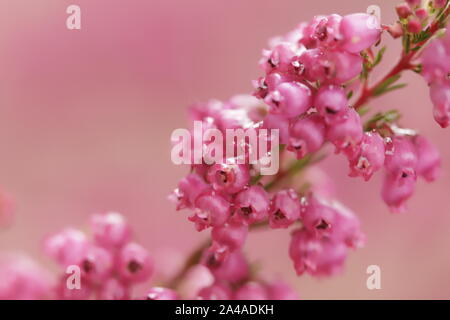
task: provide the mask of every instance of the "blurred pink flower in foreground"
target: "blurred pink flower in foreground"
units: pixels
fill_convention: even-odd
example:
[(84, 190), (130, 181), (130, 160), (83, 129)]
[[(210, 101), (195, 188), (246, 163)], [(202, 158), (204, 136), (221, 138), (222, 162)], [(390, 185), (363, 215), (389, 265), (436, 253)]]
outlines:
[(0, 300), (8, 300), (12, 299), (17, 300), (27, 300), (46, 299), (51, 298), (51, 277), (49, 272), (37, 264), (30, 258), (22, 254), (14, 253), (16, 254), (2, 254), (0, 257)]

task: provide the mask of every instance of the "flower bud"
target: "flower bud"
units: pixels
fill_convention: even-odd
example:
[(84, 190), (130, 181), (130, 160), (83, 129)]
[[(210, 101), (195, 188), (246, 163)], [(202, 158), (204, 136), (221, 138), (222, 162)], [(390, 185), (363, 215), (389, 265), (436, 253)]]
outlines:
[(290, 257), (293, 261), (297, 275), (301, 275), (306, 272), (313, 276), (331, 276), (341, 272), (346, 258), (348, 250), (345, 244), (341, 242), (332, 241), (326, 238), (317, 238), (305, 229), (300, 229), (293, 232), (290, 244), (289, 253)]
[(363, 130), (360, 116), (358, 114), (354, 109), (348, 108), (346, 114), (339, 120), (333, 123), (328, 126), (326, 135), (328, 140), (332, 142), (335, 146), (337, 152), (339, 152), (350, 147), (355, 147), (362, 141), (363, 137)]
[(385, 163), (385, 167), (387, 171), (392, 174), (392, 178), (403, 179), (411, 175), (415, 177), (415, 172), (417, 165), (417, 155), (416, 150), (413, 144), (409, 138), (405, 137), (395, 137), (392, 142), (388, 144), (387, 149)]
[(121, 278), (125, 281), (134, 283), (139, 282), (145, 281), (149, 279), (153, 272), (154, 266), (153, 261), (146, 249), (139, 245), (135, 243), (129, 243), (120, 251), (118, 261), (118, 272)]
[(407, 5), (409, 4), (404, 3), (400, 3), (402, 4), (399, 4), (395, 7), (397, 14), (399, 18), (404, 19), (408, 18), (412, 13), (411, 7)]
[(307, 50), (298, 58), (298, 67), (302, 69), (302, 74), (307, 80), (312, 82), (319, 81), (324, 81), (329, 73), (330, 66), (330, 62), (326, 62), (326, 56), (323, 50), (318, 48)]
[(283, 83), (277, 86), (275, 91), (270, 92), (265, 99), (266, 103), (271, 107), (270, 111), (275, 114), (279, 114), (284, 115), (289, 118), (293, 118), (305, 112), (310, 108), (312, 103), (311, 92), (307, 86), (298, 82), (286, 82), (288, 83)]
[(343, 84), (346, 82), (351, 80), (359, 75), (362, 71), (363, 61), (362, 57), (358, 54), (345, 51), (341, 50), (336, 50), (328, 54), (328, 58), (330, 62), (330, 68), (326, 68), (327, 79), (331, 82), (335, 84)]
[(384, 141), (382, 137), (376, 132), (365, 132), (362, 142), (359, 146), (354, 156), (349, 159), (350, 173), (349, 175), (353, 177), (358, 176), (362, 176), (366, 181), (370, 179), (374, 172), (378, 171), (384, 165), (385, 157), (385, 150)]
[(263, 57), (260, 62), (261, 66), (266, 73), (268, 73), (274, 70), (281, 72), (286, 72), (290, 66), (290, 63), (292, 59), (296, 54), (294, 45), (288, 42), (283, 42), (278, 44), (271, 50), (263, 50)]
[(219, 244), (220, 246), (225, 247), (229, 250), (233, 251), (243, 246), (247, 237), (248, 231), (248, 226), (235, 221), (233, 221), (220, 226), (214, 227), (211, 232), (211, 236), (213, 241)]
[(68, 228), (60, 232), (46, 238), (44, 242), (44, 249), (47, 255), (54, 259), (57, 263), (64, 267), (71, 265), (77, 264), (86, 252), (89, 244), (87, 239), (84, 233), (76, 229)]
[(253, 185), (237, 194), (234, 205), (236, 210), (235, 213), (239, 218), (244, 220), (246, 223), (250, 224), (262, 221), (267, 217), (269, 205), (270, 204), (269, 197), (267, 193), (264, 188), (258, 185)]
[(422, 28), (422, 25), (420, 20), (416, 18), (409, 19), (407, 27), (409, 32), (413, 33), (417, 33), (421, 32)]
[(361, 231), (359, 219), (351, 210), (336, 201), (328, 202), (314, 195), (310, 194), (305, 200), (304, 209), (301, 216), (303, 225), (308, 232), (319, 238), (325, 237), (336, 242), (341, 242), (350, 248), (358, 248), (363, 246), (365, 241), (365, 236)]
[(193, 216), (190, 217), (189, 220), (193, 221), (196, 225), (197, 230), (200, 231), (208, 227), (213, 226), (211, 227), (223, 225), (228, 219), (230, 215), (230, 203), (223, 197), (213, 193), (209, 193), (211, 194), (206, 194), (199, 197), (196, 202), (196, 210)]
[(100, 283), (104, 281), (111, 276), (113, 269), (113, 258), (110, 252), (101, 247), (90, 245), (86, 251), (77, 264), (80, 266), (83, 276), (90, 281)]
[(215, 190), (220, 191), (224, 191), (228, 193), (234, 193), (238, 192), (244, 188), (249, 182), (250, 178), (249, 169), (247, 165), (233, 164), (214, 164), (208, 171), (207, 175), (207, 179), (212, 185)]
[(211, 188), (203, 179), (199, 174), (192, 173), (180, 180), (178, 187), (169, 198), (175, 202), (177, 206), (177, 210), (188, 208), (192, 208), (197, 198)]
[(428, 19), (428, 11), (424, 8), (419, 8), (415, 10), (415, 14), (419, 20), (420, 19), (422, 21), (426, 19), (427, 17)]
[(413, 195), (415, 187), (416, 181), (416, 175), (408, 175), (399, 179), (393, 174), (388, 172), (385, 176), (381, 194), (383, 199), (393, 213), (401, 213), (406, 211), (406, 201)]
[(340, 32), (343, 38), (341, 45), (342, 48), (347, 51), (353, 53), (358, 53), (374, 44), (379, 40), (381, 33), (380, 23), (375, 15), (371, 15), (364, 13), (357, 13), (344, 16), (340, 24)]
[(249, 267), (247, 262), (242, 252), (238, 250), (237, 251), (231, 252), (226, 259), (220, 260), (216, 260), (216, 255), (212, 252), (206, 251), (202, 259), (202, 263), (207, 267), (208, 267), (212, 274), (215, 276), (216, 280), (224, 281), (228, 281), (232, 283), (237, 283), (247, 278), (249, 273)]
[(325, 141), (325, 125), (322, 117), (317, 114), (313, 114), (302, 118), (300, 118), (294, 122), (290, 128), (290, 132), (289, 143), (287, 148), (288, 150), (296, 153), (297, 159), (301, 159), (308, 154), (312, 153), (320, 149)]
[(329, 85), (327, 86), (322, 86), (317, 93), (314, 101), (314, 105), (319, 112), (325, 119), (328, 124), (337, 118), (338, 118), (347, 111), (348, 101), (344, 90), (341, 86)]
[(130, 240), (131, 234), (130, 228), (123, 216), (115, 212), (111, 212), (106, 214), (96, 214), (92, 216), (91, 221), (91, 227), (93, 234), (94, 239), (96, 242), (98, 244), (105, 247), (120, 247)]
[(291, 189), (286, 190), (282, 190), (276, 193), (272, 200), (269, 215), (269, 223), (271, 228), (286, 228), (299, 219), (300, 215), (300, 202), (296, 192)]

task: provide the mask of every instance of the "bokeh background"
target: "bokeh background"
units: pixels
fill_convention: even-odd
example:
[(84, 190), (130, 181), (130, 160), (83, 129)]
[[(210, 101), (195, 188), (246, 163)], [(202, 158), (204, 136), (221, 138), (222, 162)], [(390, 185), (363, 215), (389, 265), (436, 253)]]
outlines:
[[(249, 93), (252, 89), (250, 81), (261, 74), (257, 62), (268, 38), (284, 33), (316, 14), (364, 12), (369, 4), (380, 5), (383, 24), (395, 19), (392, 0), (342, 0), (338, 1), (274, 0), (145, 0), (0, 0), (0, 188), (15, 196), (18, 208), (15, 224), (9, 229), (0, 231), (0, 251), (24, 251), (52, 270), (56, 267), (41, 254), (42, 237), (67, 225), (83, 227), (91, 213), (115, 210), (127, 215), (138, 239), (162, 260), (174, 253), (185, 254), (207, 234), (198, 234), (186, 219), (187, 212), (177, 212), (166, 198), (188, 168), (174, 166), (170, 160), (170, 135), (173, 129), (187, 126), (186, 107), (193, 102), (214, 98), (225, 99), (236, 93)], [(442, 152), (443, 170), (441, 178), (434, 184), (419, 182), (415, 197), (410, 202), (410, 211), (400, 215), (391, 215), (379, 197), (380, 174), (368, 183), (347, 177), (347, 165), (342, 157), (332, 157), (323, 164), (326, 170), (338, 184), (337, 197), (359, 214), (368, 237), (367, 247), (351, 254), (344, 275), (335, 278), (319, 280), (306, 276), (296, 277), (287, 254), (289, 235), (284, 231), (260, 232), (250, 236), (247, 251), (253, 260), (261, 262), (267, 270), (280, 275), (298, 289), (302, 298), (347, 299), (413, 299), (450, 298), (450, 165), (449, 130), (440, 129), (433, 120), (427, 87), (421, 77), (413, 73), (403, 75), (410, 84), (406, 89), (388, 95), (370, 104), (379, 109), (398, 108), (404, 112), (403, 122), (431, 138)], [(66, 9), (69, 4), (78, 4), (82, 11), (82, 31), (71, 31), (66, 28)], [(366, 267), (372, 264), (380, 265), (382, 273), (382, 290), (366, 289)], [(390, 45), (382, 68), (386, 68), (397, 56), (400, 48), (384, 35)]]

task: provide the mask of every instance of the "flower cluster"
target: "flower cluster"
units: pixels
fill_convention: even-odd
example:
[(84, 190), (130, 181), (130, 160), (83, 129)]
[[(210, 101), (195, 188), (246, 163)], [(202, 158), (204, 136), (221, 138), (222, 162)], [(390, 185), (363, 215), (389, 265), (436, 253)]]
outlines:
[[(92, 239), (88, 239), (85, 233), (77, 229), (67, 228), (46, 238), (44, 242), (44, 251), (64, 269), (64, 273), (55, 278), (51, 273), (28, 256), (17, 254), (1, 254), (0, 259), (0, 299), (48, 299), (81, 300), (93, 298), (103, 300), (127, 300), (131, 299), (152, 300), (206, 299), (210, 300), (223, 299), (298, 299), (296, 292), (283, 281), (257, 277), (253, 275), (249, 264), (242, 253), (238, 251), (232, 253), (226, 261), (218, 262), (208, 258), (208, 252), (205, 252), (201, 263), (189, 265), (178, 274), (172, 275), (157, 274), (165, 264), (156, 266), (146, 250), (138, 244), (131, 241), (131, 229), (122, 215), (114, 212), (104, 214), (95, 214), (91, 218)], [(144, 292), (136, 287), (139, 283), (143, 288), (147, 283), (151, 276), (163, 286), (154, 286)], [(170, 268), (178, 267), (177, 262), (170, 260)]]
[[(382, 26), (374, 15), (363, 13), (340, 16), (336, 14), (316, 17), (308, 23), (303, 23), (286, 35), (270, 40), (270, 49), (264, 50), (260, 63), (265, 75), (254, 81), (256, 101), (247, 96), (237, 96), (224, 103), (216, 101), (196, 105), (191, 108), (191, 119), (204, 122), (205, 127), (223, 130), (229, 128), (250, 129), (278, 129), (282, 155), (297, 158), (293, 167), (283, 169), (267, 183), (257, 175), (253, 165), (230, 159), (223, 163), (203, 163), (193, 165), (190, 174), (181, 180), (172, 196), (179, 209), (190, 209), (193, 213), (189, 218), (195, 225), (197, 230), (211, 229), (211, 243), (202, 262), (212, 270), (217, 265), (225, 265), (240, 256), (248, 233), (253, 227), (286, 228), (298, 223), (299, 227), (293, 231), (289, 252), (297, 274), (308, 273), (315, 276), (333, 275), (341, 270), (349, 249), (362, 246), (365, 238), (361, 231), (358, 219), (351, 211), (312, 186), (297, 190), (289, 186), (275, 189), (285, 177), (299, 171), (289, 169), (307, 166), (329, 143), (349, 160), (350, 176), (369, 180), (375, 172), (385, 169), (385, 176), (381, 194), (382, 198), (394, 213), (406, 210), (406, 202), (413, 194), (418, 175), (431, 182), (436, 179), (440, 165), (439, 153), (429, 140), (412, 130), (400, 126), (398, 110), (375, 114), (364, 121), (366, 102), (374, 97), (402, 87), (395, 84), (402, 71), (415, 69), (413, 63), (425, 43), (420, 32), (426, 32), (430, 37), (437, 32), (437, 20), (448, 17), (447, 9), (437, 10), (447, 5), (437, 2), (429, 8), (422, 8), (415, 0), (396, 7), (401, 20), (392, 26)], [(437, 110), (448, 112), (449, 107), (448, 68), (447, 44), (447, 36), (438, 42), (442, 58), (438, 62), (434, 59), (436, 48), (430, 47), (424, 53), (424, 77), (433, 77), (432, 94)], [(380, 42), (383, 29), (395, 37), (403, 35), (405, 51), (398, 65), (371, 88), (368, 80), (370, 71), (381, 61), (385, 48), (374, 54), (374, 47)], [(355, 90), (362, 92), (353, 103), (351, 99)], [(231, 150), (238, 148), (233, 141), (226, 141)], [(222, 275), (216, 280), (223, 281)]]
[[(432, 2), (417, 0), (407, 0), (407, 1), (396, 6), (396, 10), (397, 14), (402, 21), (401, 22), (406, 28), (407, 32), (418, 34), (423, 30), (423, 26), (427, 24), (431, 19), (433, 13), (437, 10), (444, 8), (447, 0), (433, 0)], [(402, 34), (401, 27), (399, 23), (400, 28), (395, 28), (398, 29), (400, 34)]]
[[(286, 36), (272, 41), (273, 45), (272, 50), (265, 50), (260, 64), (266, 72), (265, 77), (255, 81), (258, 85), (255, 95), (263, 99), (270, 107), (270, 112), (279, 117), (279, 129), (287, 131), (287, 150), (295, 152), (298, 159), (321, 149), (325, 142), (331, 142), (335, 147), (337, 152), (341, 152), (348, 158), (350, 169), (350, 176), (360, 176), (367, 180), (384, 166), (386, 170), (385, 181), (382, 191), (382, 198), (394, 212), (405, 211), (405, 202), (413, 193), (417, 175), (422, 175), (429, 181), (434, 181), (440, 164), (439, 154), (428, 140), (411, 132), (399, 129), (393, 125), (383, 127), (363, 126), (362, 118), (355, 109), (351, 107), (348, 97), (351, 86), (343, 84), (363, 72), (363, 52), (379, 40), (380, 31), (373, 16), (365, 14), (353, 14), (343, 17), (333, 15), (326, 17), (317, 17), (308, 24), (302, 24)], [(344, 68), (349, 74), (339, 71), (340, 64), (351, 65), (352, 68)], [(450, 92), (447, 87), (439, 96), (443, 100)], [(441, 63), (449, 67), (448, 59), (442, 59)], [(336, 60), (328, 58), (338, 54), (341, 58)], [(350, 63), (347, 59), (355, 61)]]
[[(375, 17), (367, 14), (354, 14), (343, 17), (336, 15), (315, 17), (310, 23), (301, 24), (286, 36), (272, 40), (272, 50), (264, 50), (260, 64), (267, 74), (258, 80), (255, 95), (264, 100), (269, 106), (270, 117), (277, 117), (276, 127), (282, 132), (286, 132), (284, 142), (288, 150), (295, 153), (298, 160), (321, 149), (326, 142), (331, 142), (338, 152), (344, 153), (349, 159), (352, 176), (363, 176), (366, 180), (383, 165), (384, 155), (382, 138), (375, 132), (364, 133), (361, 117), (355, 109), (351, 107), (348, 98), (350, 90), (344, 84), (362, 73), (363, 63), (361, 52), (379, 41), (381, 32), (379, 24)], [(367, 161), (366, 148), (373, 157)]]
[(95, 294), (98, 299), (129, 299), (131, 295), (131, 290), (134, 285), (147, 281), (153, 273), (153, 261), (146, 249), (131, 240), (131, 233), (129, 225), (120, 214), (112, 212), (110, 213), (93, 215), (91, 219), (91, 229), (93, 236), (92, 241), (80, 230), (68, 228), (48, 237), (45, 241), (45, 252), (65, 269), (70, 266), (78, 266), (81, 271), (81, 289), (73, 290), (67, 286), (68, 276), (65, 272), (61, 277), (56, 289), (56, 296), (60, 299), (87, 299)]
[(440, 167), (441, 162), (439, 153), (429, 140), (420, 135), (408, 136), (397, 135), (387, 143), (387, 147), (385, 164), (386, 172), (383, 185), (382, 194), (382, 198), (389, 206), (393, 212), (402, 212), (406, 210), (405, 202), (413, 194), (416, 182), (418, 176), (422, 176), (426, 180), (430, 182), (434, 181), (437, 177)]
[[(188, 218), (198, 231), (210, 230), (211, 237), (188, 257), (178, 273), (146, 291), (140, 298), (148, 300), (201, 299), (298, 299), (297, 292), (280, 280), (268, 280), (255, 271), (244, 253), (244, 247), (249, 231), (257, 228), (290, 229), (291, 239), (288, 251), (297, 275), (307, 274), (318, 277), (334, 275), (341, 272), (349, 250), (362, 247), (366, 241), (358, 218), (351, 210), (338, 202), (319, 168), (313, 165), (326, 155), (326, 145), (330, 145), (348, 160), (350, 176), (369, 180), (376, 172), (385, 171), (381, 197), (393, 212), (403, 212), (420, 176), (430, 182), (437, 178), (441, 162), (439, 153), (430, 141), (416, 131), (399, 125), (400, 113), (396, 110), (372, 114), (366, 103), (373, 98), (405, 86), (396, 82), (405, 70), (420, 72), (429, 84), (435, 119), (443, 128), (450, 124), (450, 31), (447, 25), (450, 12), (449, 0), (418, 1), (408, 0), (395, 8), (400, 19), (391, 25), (382, 25), (374, 15), (363, 13), (341, 15), (318, 16), (308, 23), (303, 23), (286, 35), (272, 39), (259, 62), (265, 75), (254, 81), (254, 95), (238, 95), (225, 102), (213, 100), (190, 107), (191, 119), (201, 123), (202, 133), (211, 128), (225, 135), (228, 129), (238, 130), (250, 140), (252, 132), (258, 141), (268, 147), (263, 153), (245, 139), (228, 141), (219, 150), (213, 141), (186, 141), (187, 151), (183, 147), (183, 155), (192, 163), (190, 173), (178, 182), (178, 186), (170, 197), (176, 204), (177, 210), (188, 209), (191, 213)], [(91, 299), (131, 299), (138, 283), (144, 285), (155, 273), (153, 260), (145, 248), (133, 241), (130, 227), (121, 214), (112, 212), (93, 215), (90, 222), (91, 238), (79, 229), (67, 228), (45, 239), (45, 252), (64, 269), (54, 285), (47, 272), (29, 259), (21, 256), (0, 256), (0, 299)], [(400, 60), (387, 75), (372, 85), (369, 76), (382, 59), (386, 48), (374, 49), (380, 43), (383, 29), (395, 38), (402, 37), (403, 48)], [(260, 174), (264, 162), (251, 162), (252, 157), (262, 160), (270, 159), (274, 150), (280, 153), (282, 168), (271, 177)], [(8, 197), (0, 195), (0, 227), (11, 218), (12, 204)], [(79, 272), (81, 286), (74, 290), (71, 271)], [(267, 136), (267, 130), (278, 130), (279, 135)], [(359, 94), (356, 100), (351, 99), (357, 90)]]
[[(220, 130), (227, 128), (258, 128), (279, 129), (281, 142), (300, 159), (318, 151), (327, 140), (335, 145), (337, 151), (347, 154), (353, 168), (353, 174), (368, 177), (384, 163), (384, 141), (377, 133), (364, 134), (360, 116), (349, 104), (343, 84), (360, 74), (363, 61), (359, 53), (378, 41), (381, 31), (378, 23), (373, 16), (366, 14), (355, 14), (343, 17), (332, 15), (328, 17), (316, 17), (310, 24), (303, 24), (284, 38), (274, 43), (272, 49), (265, 51), (261, 64), (267, 75), (257, 81), (258, 86), (255, 96), (263, 100), (259, 104), (249, 97), (241, 96), (224, 103), (215, 101), (192, 107), (191, 114), (193, 119)], [(189, 218), (195, 225), (198, 231), (211, 228), (212, 244), (208, 251), (214, 264), (228, 261), (229, 256), (243, 247), (249, 228), (255, 225), (267, 223), (270, 228), (286, 228), (300, 221), (303, 225), (300, 231), (294, 233), (290, 253), (299, 275), (305, 271), (317, 275), (333, 274), (341, 268), (349, 247), (356, 248), (363, 243), (358, 220), (349, 210), (329, 203), (312, 193), (299, 193), (289, 187), (270, 194), (265, 186), (252, 182), (255, 177), (252, 166), (228, 159), (227, 163), (206, 164), (194, 165), (191, 173), (180, 182), (173, 196), (179, 209), (188, 208), (194, 211)], [(329, 251), (340, 251), (335, 259), (329, 259)]]
[[(411, 37), (416, 45), (415, 50), (420, 50), (426, 44), (421, 55), (421, 72), (424, 78), (430, 86), (430, 96), (435, 108), (433, 112), (436, 122), (443, 128), (447, 127), (450, 123), (450, 82), (449, 78), (450, 68), (450, 27), (444, 28), (449, 11), (448, 0), (437, 0), (430, 2), (424, 2), (416, 0), (400, 4), (396, 8), (400, 21), (389, 27), (390, 33), (396, 37), (403, 36), (404, 41)], [(433, 37), (433, 31), (437, 31)]]
[[(266, 73), (266, 76), (255, 81), (257, 91), (256, 95), (264, 99), (270, 105), (273, 112), (291, 118), (298, 116), (307, 111), (311, 106), (313, 101), (311, 84), (319, 82), (339, 86), (359, 75), (362, 70), (363, 59), (359, 53), (380, 41), (381, 29), (379, 22), (375, 16), (367, 14), (359, 13), (342, 17), (336, 14), (328, 16), (318, 16), (308, 23), (303, 23), (285, 36), (277, 38), (271, 40), (271, 50), (264, 50), (260, 65)], [(339, 105), (329, 110), (317, 109), (322, 114), (327, 115), (327, 120), (345, 115), (345, 106)], [(339, 99), (340, 92), (336, 92), (336, 99)]]

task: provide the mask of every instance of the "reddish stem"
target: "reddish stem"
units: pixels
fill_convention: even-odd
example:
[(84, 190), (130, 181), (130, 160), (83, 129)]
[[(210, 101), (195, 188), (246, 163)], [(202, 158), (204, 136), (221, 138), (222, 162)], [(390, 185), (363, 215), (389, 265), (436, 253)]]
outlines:
[[(428, 39), (416, 44), (417, 45), (407, 54), (403, 53), (401, 58), (396, 65), (392, 68), (390, 72), (377, 82), (370, 87), (364, 85), (360, 96), (356, 102), (355, 101), (354, 108), (357, 110), (367, 103), (374, 95), (374, 91), (384, 82), (388, 79), (400, 73), (405, 70), (411, 70), (414, 66), (412, 62), (416, 57), (417, 51), (415, 48), (418, 48), (424, 45), (428, 40)], [(429, 27), (429, 31), (431, 34), (431, 38), (439, 29), (439, 22), (437, 18)], [(449, 16), (450, 12), (450, 6), (447, 6), (446, 10), (442, 13), (445, 19)]]
[(370, 87), (364, 86), (361, 94), (358, 100), (355, 102), (354, 107), (357, 110), (367, 103), (373, 96), (375, 89), (377, 88), (384, 82), (388, 79), (400, 73), (405, 70), (411, 69), (413, 66), (411, 62), (413, 55), (409, 54), (403, 56), (396, 65), (392, 68), (390, 72), (377, 82)]

